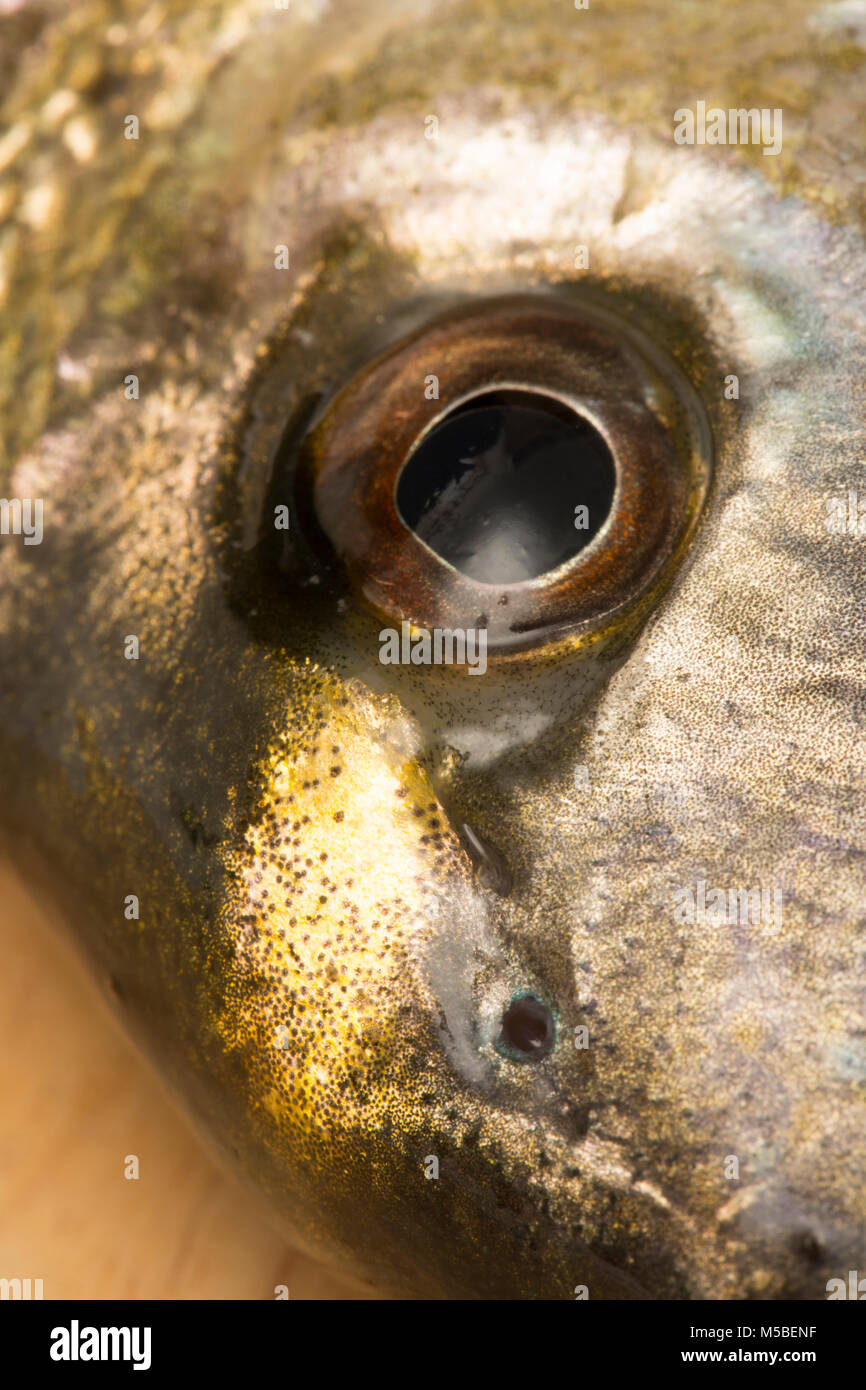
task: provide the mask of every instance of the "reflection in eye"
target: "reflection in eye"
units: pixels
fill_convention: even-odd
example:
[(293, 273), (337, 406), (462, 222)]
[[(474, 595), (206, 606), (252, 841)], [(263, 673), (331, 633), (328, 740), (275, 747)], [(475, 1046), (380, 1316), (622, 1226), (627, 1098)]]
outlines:
[(503, 1016), (501, 1033), (497, 1043), (498, 1050), (515, 1061), (540, 1061), (552, 1051), (555, 1040), (555, 1027), (552, 1013), (546, 1004), (531, 994), (525, 994), (514, 998)]
[[(423, 629), (486, 629), (490, 656), (518, 654), (571, 635), (603, 628), (611, 614), (643, 597), (667, 574), (697, 522), (709, 482), (711, 442), (702, 403), (674, 363), (632, 326), (596, 305), (539, 293), (480, 302), (440, 317), (379, 355), (343, 388), (301, 442), (296, 497), (301, 528), (340, 565), (356, 593), (395, 629), (402, 620)], [(432, 400), (424, 389), (432, 374), (439, 394)]]
[(468, 577), (487, 583), (509, 584), (535, 578), (570, 560), (597, 534), (610, 512), (617, 477), (609, 448), (598, 430), (569, 407), (542, 393), (502, 391), (480, 395), (449, 412), (424, 435), (402, 470), (397, 483), (397, 507), (404, 521), (429, 548)]

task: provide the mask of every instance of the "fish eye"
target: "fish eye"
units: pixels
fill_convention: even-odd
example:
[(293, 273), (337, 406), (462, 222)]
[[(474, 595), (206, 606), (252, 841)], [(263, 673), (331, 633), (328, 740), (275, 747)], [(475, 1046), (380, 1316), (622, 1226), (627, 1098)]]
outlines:
[(407, 526), (439, 558), (463, 574), (482, 583), (507, 585), (532, 580), (569, 562), (595, 537), (610, 514), (617, 479), (610, 448), (599, 430), (570, 406), (546, 394), (508, 390), (482, 393), (448, 410), (423, 433), (397, 477), (397, 511)]
[(497, 1051), (515, 1061), (540, 1061), (552, 1051), (555, 1041), (555, 1026), (552, 1012), (545, 1003), (529, 992), (514, 997), (503, 1015), (501, 1032), (495, 1045)]
[(405, 621), (424, 629), (486, 627), (488, 651), (493, 658), (537, 648), (577, 632), (595, 631), (654, 592), (671, 572), (697, 523), (710, 481), (710, 431), (698, 396), (676, 364), (634, 324), (600, 304), (538, 293), (472, 303), (442, 315), (381, 352), (339, 390), (300, 443), (296, 480), (298, 513), (307, 535), (341, 565), (356, 595), (393, 625)]

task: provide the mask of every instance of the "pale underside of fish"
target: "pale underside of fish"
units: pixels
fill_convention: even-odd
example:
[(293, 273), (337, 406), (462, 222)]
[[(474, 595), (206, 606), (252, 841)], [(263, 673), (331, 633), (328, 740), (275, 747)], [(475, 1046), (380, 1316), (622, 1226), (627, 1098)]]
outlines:
[[(0, 534), (0, 816), (5, 846), (55, 894), (126, 1022), (214, 1145), (265, 1194), (293, 1241), (390, 1293), (416, 1297), (817, 1298), (866, 1256), (866, 1070), (863, 756), (866, 514), (866, 279), (863, 86), (866, 7), (856, 2), (512, 4), (247, 3), (38, 6), (0, 4), (0, 416), (0, 496), (43, 501), (42, 543)], [(558, 371), (549, 323), (582, 321), (609, 335), (642, 382), (645, 426), (627, 390), (607, 392), (605, 409), (633, 442), (616, 457), (624, 479), (652, 434), (681, 481), (681, 525), (648, 578), (576, 622), (491, 653), (486, 672), (381, 664), (379, 633), (424, 606), (351, 490), (331, 495), (321, 537), (295, 504), (278, 552), (266, 535), (270, 506), (308, 428), (329, 429), (352, 469), (359, 446), (352, 386), (403, 341), (415, 344), (418, 402), (431, 375), (444, 390), (479, 305), (521, 333), (535, 311), (554, 314), (523, 355), (537, 375)], [(677, 143), (675, 112), (698, 106), (782, 112), (782, 145)], [(502, 1046), (503, 1015), (522, 997), (541, 1000), (554, 1033), (547, 1055), (530, 1060)], [(763, 894), (758, 920), (707, 909), (714, 891)], [(592, 415), (589, 376), (569, 388)], [(635, 513), (630, 534), (636, 548), (651, 526)], [(343, 565), (363, 532), (366, 559)]]

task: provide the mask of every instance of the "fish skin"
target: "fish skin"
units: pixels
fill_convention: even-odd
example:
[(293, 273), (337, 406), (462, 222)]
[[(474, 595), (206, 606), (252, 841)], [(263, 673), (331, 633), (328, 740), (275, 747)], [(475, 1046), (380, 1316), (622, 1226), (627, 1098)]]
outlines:
[[(782, 31), (770, 4), (607, 5), (581, 12), (522, 4), (302, 7), (147, 5), (14, 9), (2, 26), (32, 44), (6, 96), (0, 215), (2, 495), (45, 497), (43, 545), (0, 537), (0, 778), (4, 843), (56, 896), (125, 1020), (216, 1146), (265, 1193), (296, 1243), (395, 1294), (423, 1297), (619, 1298), (825, 1298), (826, 1280), (862, 1266), (866, 1216), (863, 696), (866, 581), (859, 539), (826, 532), (826, 499), (856, 487), (863, 460), (866, 299), (862, 126), (852, 119), (865, 56), (857, 36), (823, 7), (791, 2)], [(672, 585), (594, 635), (464, 681), (448, 671), (382, 673), (370, 615), (327, 588), (263, 574), (253, 542), (275, 441), (290, 415), (346, 379), (428, 306), (543, 283), (598, 295), (673, 356), (702, 397), (714, 435), (714, 483), (701, 528)], [(695, 101), (784, 109), (784, 150), (675, 148), (673, 111)], [(674, 893), (699, 879), (723, 887), (783, 886), (782, 929), (703, 928), (675, 920)], [(551, 1002), (558, 1046), (537, 1068), (507, 1062), (492, 1047), (502, 1007), (523, 987)], [(478, 883), (456, 832), (466, 821), (507, 858), (514, 880), (506, 898)], [(573, 246), (590, 245), (591, 274), (573, 271)], [(127, 113), (141, 114), (140, 142), (121, 139)], [(140, 374), (141, 400), (123, 399), (126, 373)], [(278, 243), (291, 247), (290, 271), (272, 268)], [(722, 396), (727, 373), (740, 376), (740, 401)], [(123, 659), (126, 635), (139, 636), (141, 660)], [(127, 894), (140, 897), (140, 922), (123, 917)], [(428, 113), (439, 116), (439, 141), (423, 138)]]

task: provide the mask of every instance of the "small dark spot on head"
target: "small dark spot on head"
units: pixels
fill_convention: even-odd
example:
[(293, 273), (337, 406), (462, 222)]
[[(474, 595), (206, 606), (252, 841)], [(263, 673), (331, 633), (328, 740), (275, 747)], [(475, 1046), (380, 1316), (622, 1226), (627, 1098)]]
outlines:
[(819, 1238), (811, 1230), (803, 1230), (794, 1234), (791, 1240), (792, 1252), (803, 1260), (806, 1264), (813, 1265), (819, 1264), (825, 1256), (825, 1249)]
[(333, 818), (335, 822), (342, 822), (344, 819), (344, 812), (341, 810), (339, 810), (334, 813)]
[(562, 1128), (567, 1139), (571, 1142), (584, 1138), (589, 1131), (591, 1118), (591, 1112), (588, 1106), (574, 1106), (566, 1107), (562, 1115)]
[(464, 1134), (462, 1142), (464, 1147), (477, 1149), (482, 1129), (482, 1125), (480, 1120), (475, 1120), (469, 1127)]
[(503, 1015), (501, 1034), (496, 1045), (498, 1050), (513, 1060), (522, 1061), (539, 1061), (553, 1050), (555, 1039), (555, 1026), (552, 1013), (548, 1006), (534, 995), (524, 994), (514, 998)]

